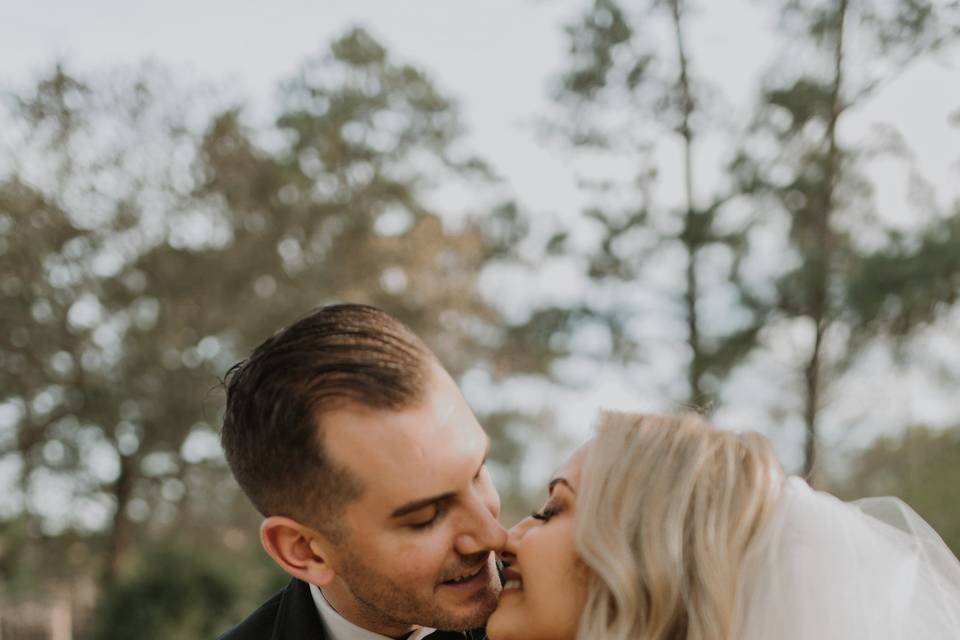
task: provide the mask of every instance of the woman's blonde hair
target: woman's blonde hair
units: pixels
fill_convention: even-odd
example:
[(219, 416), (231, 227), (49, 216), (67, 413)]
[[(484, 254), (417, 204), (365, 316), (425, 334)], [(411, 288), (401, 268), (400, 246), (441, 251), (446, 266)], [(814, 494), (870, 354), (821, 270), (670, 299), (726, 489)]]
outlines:
[(651, 416), (622, 413), (604, 413), (586, 460), (577, 499), (576, 548), (590, 572), (586, 604), (580, 621), (578, 637), (583, 640), (729, 640), (741, 559), (750, 542), (776, 504), (784, 476), (767, 439), (757, 433), (739, 434), (717, 430), (699, 415)]

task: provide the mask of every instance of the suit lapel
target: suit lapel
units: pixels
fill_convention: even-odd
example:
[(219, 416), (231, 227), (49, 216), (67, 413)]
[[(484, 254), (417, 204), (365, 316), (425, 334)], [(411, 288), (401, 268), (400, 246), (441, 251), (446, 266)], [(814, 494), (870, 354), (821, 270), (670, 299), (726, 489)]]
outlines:
[(325, 632), (307, 583), (293, 578), (285, 589), (283, 593), (272, 635), (270, 640), (327, 640)]
[[(283, 591), (271, 640), (328, 640), (308, 584), (293, 578)], [(465, 632), (437, 631), (429, 635), (425, 640), (484, 640), (485, 635), (482, 629)]]
[(485, 631), (482, 629), (478, 629), (464, 632), (446, 631), (436, 631), (425, 638), (425, 640), (486, 640)]

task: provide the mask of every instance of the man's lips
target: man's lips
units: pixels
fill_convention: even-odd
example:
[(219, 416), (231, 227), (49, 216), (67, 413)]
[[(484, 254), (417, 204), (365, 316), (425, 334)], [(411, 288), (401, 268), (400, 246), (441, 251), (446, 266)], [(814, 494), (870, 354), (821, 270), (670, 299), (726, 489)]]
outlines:
[(442, 582), (441, 585), (456, 588), (466, 588), (471, 587), (484, 581), (488, 580), (487, 562), (482, 565), (462, 573), (456, 578)]

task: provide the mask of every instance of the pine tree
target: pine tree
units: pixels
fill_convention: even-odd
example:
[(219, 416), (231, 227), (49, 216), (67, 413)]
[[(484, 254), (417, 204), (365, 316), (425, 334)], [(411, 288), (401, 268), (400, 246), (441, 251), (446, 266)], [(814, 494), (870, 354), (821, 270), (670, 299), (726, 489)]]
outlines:
[[(767, 324), (806, 335), (801, 375), (804, 433), (803, 472), (815, 477), (822, 411), (830, 390), (855, 361), (861, 349), (884, 330), (874, 305), (889, 296), (907, 296), (926, 287), (915, 273), (884, 274), (884, 286), (899, 285), (900, 289), (868, 289), (875, 265), (887, 264), (896, 271), (909, 262), (902, 254), (897, 267), (884, 257), (894, 249), (895, 233), (884, 228), (872, 200), (872, 187), (864, 172), (864, 162), (882, 152), (906, 157), (904, 143), (896, 136), (879, 144), (849, 144), (840, 133), (846, 113), (864, 104), (910, 62), (940, 48), (956, 37), (956, 12), (934, 3), (909, 0), (893, 3), (847, 0), (824, 3), (793, 0), (782, 4), (782, 27), (789, 36), (787, 50), (770, 75), (753, 132), (753, 145), (732, 165), (744, 188), (768, 222), (783, 220), (788, 236)], [(925, 249), (937, 250), (931, 245), (910, 252), (917, 261), (930, 258)], [(922, 318), (916, 316), (899, 329), (911, 331)], [(767, 339), (777, 339), (783, 332), (772, 332)]]
[[(599, 309), (609, 322), (617, 348), (629, 362), (657, 345), (651, 337), (639, 335), (633, 327), (652, 316), (662, 323), (678, 327), (668, 338), (673, 350), (680, 350), (686, 385), (675, 385), (671, 399), (677, 404), (713, 409), (725, 376), (753, 348), (760, 325), (749, 296), (743, 295), (736, 276), (744, 256), (746, 226), (726, 214), (726, 209), (737, 194), (730, 184), (720, 186), (707, 196), (702, 185), (711, 168), (704, 166), (700, 150), (706, 138), (722, 134), (726, 125), (718, 107), (718, 92), (699, 72), (687, 36), (694, 18), (691, 3), (682, 0), (642, 3), (596, 0), (577, 23), (569, 27), (570, 61), (556, 97), (564, 110), (562, 132), (589, 164), (602, 160), (636, 167), (627, 181), (604, 179), (583, 182), (595, 193), (594, 203), (583, 215), (601, 231), (598, 247), (588, 255), (590, 277), (605, 286), (613, 286), (615, 304)], [(658, 201), (656, 192), (662, 176), (672, 171), (680, 175), (681, 195), (678, 202)], [(665, 166), (664, 149), (678, 149), (680, 158), (678, 167)], [(554, 250), (564, 250), (568, 238), (563, 232), (553, 239)], [(666, 44), (657, 48), (653, 31), (670, 34)], [(656, 284), (652, 273), (669, 285)]]

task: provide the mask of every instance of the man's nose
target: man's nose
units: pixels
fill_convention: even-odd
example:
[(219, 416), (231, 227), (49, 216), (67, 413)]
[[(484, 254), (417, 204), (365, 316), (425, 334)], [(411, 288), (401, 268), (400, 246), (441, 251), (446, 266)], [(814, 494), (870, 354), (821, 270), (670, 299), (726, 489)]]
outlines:
[(507, 542), (507, 531), (498, 522), (495, 514), (483, 504), (479, 504), (471, 510), (471, 518), (470, 525), (456, 538), (456, 548), (459, 554), (466, 556), (491, 551), (499, 552)]
[(533, 517), (528, 517), (523, 520), (507, 531), (507, 537), (504, 545), (498, 555), (503, 562), (510, 564), (515, 561), (520, 542), (528, 529), (534, 522)]

